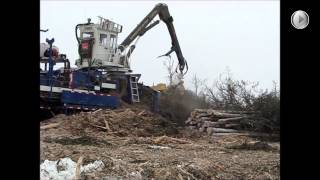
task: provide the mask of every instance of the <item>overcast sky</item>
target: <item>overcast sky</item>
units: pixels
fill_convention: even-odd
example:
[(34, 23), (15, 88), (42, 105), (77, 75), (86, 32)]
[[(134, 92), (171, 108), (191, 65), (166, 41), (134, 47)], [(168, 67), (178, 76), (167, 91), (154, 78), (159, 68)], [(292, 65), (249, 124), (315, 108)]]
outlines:
[[(260, 81), (260, 88), (272, 88), (272, 81), (280, 82), (280, 1), (165, 1), (174, 20), (174, 24), (183, 54), (189, 65), (189, 71), (185, 78), (185, 84), (187, 88), (191, 88), (191, 76), (196, 73), (201, 79), (207, 79), (209, 84), (228, 68), (236, 79), (255, 81)], [(46, 1), (42, 0), (40, 8), (40, 29), (49, 29), (48, 33), (41, 33), (41, 42), (45, 42), (45, 38), (55, 38), (54, 45), (58, 46), (61, 53), (65, 53), (73, 65), (78, 56), (77, 51), (77, 43), (74, 31), (76, 24), (86, 22), (87, 18), (91, 18), (93, 22), (98, 23), (98, 15), (123, 25), (123, 32), (119, 34), (118, 42), (121, 42), (152, 9), (159, 1)], [(131, 64), (133, 72), (142, 74), (141, 81), (148, 85), (155, 83), (166, 82), (166, 70), (163, 64), (166, 58), (157, 59), (156, 57), (165, 53), (171, 48), (171, 40), (165, 24), (161, 22), (141, 37), (134, 52), (131, 57)], [(172, 52), (172, 57), (177, 64), (177, 57)]]

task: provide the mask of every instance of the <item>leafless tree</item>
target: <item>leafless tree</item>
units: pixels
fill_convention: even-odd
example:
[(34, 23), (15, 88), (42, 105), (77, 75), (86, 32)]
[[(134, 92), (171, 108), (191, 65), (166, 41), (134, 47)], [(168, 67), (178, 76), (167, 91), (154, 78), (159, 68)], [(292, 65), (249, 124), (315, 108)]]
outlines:
[(230, 72), (228, 72), (224, 74), (221, 74), (211, 87), (207, 86), (206, 87), (206, 95), (210, 101), (212, 105), (216, 108), (234, 109), (238, 110), (243, 109), (249, 110), (253, 105), (253, 100), (254, 100), (256, 96), (254, 92), (259, 83), (255, 82), (243, 81), (234, 80)]
[(194, 88), (194, 91), (197, 96), (199, 95), (199, 93), (203, 94), (203, 90), (204, 90), (203, 86), (205, 85), (206, 81), (206, 79), (201, 79), (196, 75), (198, 74), (194, 74), (191, 81)]
[(170, 58), (168, 58), (168, 61), (164, 61), (163, 63), (167, 70), (168, 75), (167, 76), (167, 77), (169, 81), (169, 86), (172, 86), (173, 85), (173, 81), (176, 73), (175, 70), (174, 65), (174, 61)]

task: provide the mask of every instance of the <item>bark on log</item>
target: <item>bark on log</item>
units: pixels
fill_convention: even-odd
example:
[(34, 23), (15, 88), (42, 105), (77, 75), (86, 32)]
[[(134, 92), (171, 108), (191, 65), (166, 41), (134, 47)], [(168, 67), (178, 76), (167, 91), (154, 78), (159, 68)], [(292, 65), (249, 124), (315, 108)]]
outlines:
[(244, 115), (239, 114), (230, 114), (226, 113), (214, 112), (214, 115), (213, 116), (221, 118), (227, 118), (240, 117)]
[(197, 123), (196, 127), (197, 126), (199, 129), (201, 127), (203, 123)]
[(214, 133), (234, 133), (239, 132), (239, 131), (232, 129), (217, 128), (212, 128)]
[(208, 117), (201, 117), (200, 119), (201, 121), (205, 121), (212, 120), (214, 118)]
[(239, 128), (240, 126), (240, 124), (225, 124), (225, 127), (228, 128)]
[(234, 117), (232, 118), (227, 118), (219, 119), (218, 122), (226, 122), (231, 121), (232, 122), (236, 122), (242, 119), (244, 119), (244, 117)]
[(202, 114), (198, 114), (194, 116), (194, 119), (199, 119), (204, 117), (208, 117), (213, 116), (211, 114), (201, 113)]
[(185, 124), (189, 124), (192, 120), (192, 118), (190, 116), (185, 122)]
[(221, 111), (222, 113), (235, 114), (254, 114), (258, 112), (253, 111)]
[(212, 127), (208, 127), (207, 129), (207, 133), (209, 136), (213, 134), (214, 132), (213, 128)]
[(206, 109), (194, 109), (194, 112), (206, 113), (208, 110)]
[(191, 121), (187, 124), (193, 125), (197, 125), (198, 123), (194, 121)]
[(226, 122), (213, 122), (207, 121), (203, 123), (203, 127), (220, 127), (222, 125), (226, 124)]
[(206, 128), (202, 127), (200, 127), (199, 130), (199, 132), (205, 132), (206, 130)]

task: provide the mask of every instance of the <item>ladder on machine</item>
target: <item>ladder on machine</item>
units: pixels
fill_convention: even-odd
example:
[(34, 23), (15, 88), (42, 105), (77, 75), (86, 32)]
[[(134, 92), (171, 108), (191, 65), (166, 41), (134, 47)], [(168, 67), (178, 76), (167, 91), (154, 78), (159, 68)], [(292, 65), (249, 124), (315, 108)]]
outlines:
[(138, 81), (139, 77), (135, 76), (130, 76), (130, 80), (131, 96), (131, 101), (134, 103), (140, 102), (140, 100), (138, 88)]

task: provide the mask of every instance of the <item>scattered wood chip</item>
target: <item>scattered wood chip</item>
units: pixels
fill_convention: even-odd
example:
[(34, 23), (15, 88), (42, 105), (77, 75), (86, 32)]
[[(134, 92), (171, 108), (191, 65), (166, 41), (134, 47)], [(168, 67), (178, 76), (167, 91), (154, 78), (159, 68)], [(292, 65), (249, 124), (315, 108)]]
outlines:
[(105, 130), (109, 130), (107, 128), (102, 126), (92, 124), (88, 124), (94, 127), (100, 128)]
[(77, 163), (76, 168), (76, 172), (74, 180), (81, 180), (81, 167), (83, 160), (83, 156), (80, 156)]
[(57, 127), (61, 124), (59, 123), (51, 123), (53, 124), (43, 125), (45, 126), (40, 126), (40, 130), (44, 130)]
[(167, 144), (171, 143), (186, 144), (190, 144), (191, 142), (184, 140), (170, 137), (166, 136), (163, 136), (156, 138), (154, 141), (155, 144)]
[(144, 110), (142, 111), (139, 113), (138, 112), (138, 116), (144, 115), (142, 114), (146, 111)]
[(164, 146), (151, 145), (147, 146), (152, 149), (172, 149), (170, 147)]
[(107, 120), (104, 120), (106, 128), (106, 129), (109, 133), (111, 130), (110, 128)]
[(92, 114), (96, 114), (96, 113), (101, 111), (103, 109), (99, 109), (93, 112), (92, 113)]

